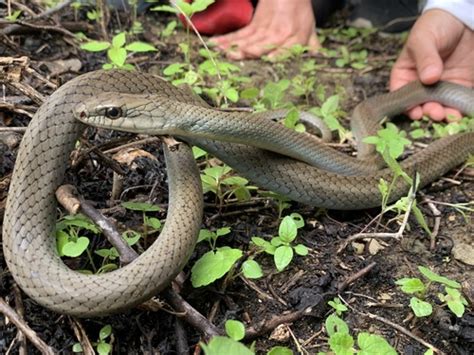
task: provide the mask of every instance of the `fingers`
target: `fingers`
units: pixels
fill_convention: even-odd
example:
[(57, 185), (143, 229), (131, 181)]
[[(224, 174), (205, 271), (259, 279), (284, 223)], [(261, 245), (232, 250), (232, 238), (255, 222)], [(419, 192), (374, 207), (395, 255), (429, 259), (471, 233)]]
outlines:
[(407, 114), (411, 119), (416, 120), (420, 120), (424, 116), (428, 116), (434, 121), (439, 122), (445, 120), (449, 122), (457, 121), (463, 117), (460, 111), (449, 107), (444, 107), (440, 104), (436, 102), (428, 102), (422, 106), (418, 106), (409, 110)]

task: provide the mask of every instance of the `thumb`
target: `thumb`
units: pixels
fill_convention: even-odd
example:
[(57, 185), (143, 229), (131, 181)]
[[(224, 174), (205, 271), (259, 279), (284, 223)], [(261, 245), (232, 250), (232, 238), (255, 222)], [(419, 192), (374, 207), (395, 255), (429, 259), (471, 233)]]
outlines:
[(439, 51), (436, 45), (436, 39), (426, 34), (421, 38), (417, 36), (416, 40), (412, 41), (410, 50), (415, 61), (416, 68), (420, 81), (425, 84), (433, 84), (440, 80), (443, 69), (443, 62), (440, 56)]

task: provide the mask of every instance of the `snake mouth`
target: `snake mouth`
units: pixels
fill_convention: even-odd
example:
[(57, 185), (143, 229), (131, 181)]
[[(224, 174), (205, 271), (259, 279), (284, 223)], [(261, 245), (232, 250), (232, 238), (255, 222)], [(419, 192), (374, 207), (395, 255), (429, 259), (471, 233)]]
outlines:
[(75, 118), (83, 122), (85, 122), (87, 117), (89, 116), (88, 112), (84, 103), (80, 103), (76, 105), (73, 110), (73, 114)]

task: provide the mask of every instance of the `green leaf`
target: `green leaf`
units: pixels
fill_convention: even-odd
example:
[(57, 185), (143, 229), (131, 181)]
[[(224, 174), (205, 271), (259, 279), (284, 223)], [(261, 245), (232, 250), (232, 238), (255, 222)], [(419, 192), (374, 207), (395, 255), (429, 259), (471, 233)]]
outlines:
[(378, 335), (366, 333), (367, 332), (362, 332), (358, 334), (357, 341), (360, 350), (357, 355), (397, 355), (396, 350), (382, 337)]
[(418, 278), (403, 278), (398, 280), (394, 283), (400, 286), (402, 291), (408, 294), (419, 293), (423, 293), (425, 290), (425, 286), (423, 282)]
[(209, 6), (215, 2), (215, 0), (194, 0), (191, 5), (192, 7), (193, 13), (195, 13), (203, 11), (209, 7)]
[(157, 51), (157, 50), (153, 45), (143, 42), (136, 41), (129, 44), (125, 47), (126, 50), (132, 52), (144, 52)]
[(321, 114), (324, 118), (325, 117), (332, 115), (339, 109), (339, 95), (334, 95), (332, 96), (331, 96), (325, 101), (321, 107)]
[(127, 54), (126, 50), (124, 48), (118, 47), (112, 47), (108, 49), (107, 53), (108, 57), (113, 64), (120, 68), (120, 67), (124, 66), (126, 60)]
[(233, 320), (227, 320), (225, 323), (225, 330), (227, 335), (232, 339), (236, 341), (239, 341), (243, 339), (245, 335), (245, 328), (243, 323), (239, 321)]
[(69, 235), (65, 232), (63, 230), (60, 230), (56, 231), (56, 246), (59, 256), (64, 256), (63, 252), (62, 251), (64, 247), (64, 245), (68, 243), (69, 241)]
[(163, 74), (167, 76), (171, 76), (175, 74), (182, 73), (183, 73), (183, 69), (185, 66), (185, 64), (181, 63), (174, 63), (169, 65), (163, 70)]
[(303, 217), (298, 213), (291, 213), (290, 216), (294, 221), (296, 226), (298, 229), (304, 227), (305, 223)]
[(253, 88), (248, 88), (243, 90), (240, 95), (241, 99), (248, 100), (252, 100), (257, 98), (259, 94), (259, 90), (258, 88), (252, 87)]
[(215, 237), (215, 233), (214, 233), (207, 229), (201, 229), (199, 233), (199, 234), (197, 242), (198, 243), (202, 241), (210, 241)]
[(259, 264), (254, 260), (246, 260), (242, 265), (242, 272), (244, 276), (245, 277), (249, 279), (257, 279), (262, 277), (263, 273), (261, 268)]
[(347, 306), (345, 304), (341, 303), (340, 299), (336, 297), (332, 301), (328, 301), (328, 305), (330, 305), (335, 310), (337, 315), (341, 315), (344, 312), (348, 310)]
[(293, 247), (293, 248), (296, 254), (301, 255), (299, 256), (304, 256), (308, 255), (308, 248), (305, 246), (301, 244), (299, 244)]
[(416, 201), (414, 201), (412, 205), (412, 211), (414, 215), (416, 220), (420, 226), (424, 229), (427, 234), (431, 236), (433, 234), (432, 233), (429, 227), (423, 214), (416, 204)]
[(161, 36), (165, 38), (170, 36), (174, 31), (177, 25), (177, 21), (176, 20), (172, 20), (166, 25), (165, 29), (161, 32)]
[(453, 280), (451, 280), (443, 276), (441, 276), (433, 272), (427, 268), (423, 266), (418, 266), (419, 271), (427, 278), (431, 281), (440, 283), (446, 286), (457, 289), (461, 288), (461, 285), (457, 282)]
[(294, 220), (291, 216), (285, 216), (281, 222), (279, 228), (279, 237), (285, 242), (290, 243), (296, 238), (297, 234), (297, 228), (296, 224)]
[(152, 212), (159, 211), (163, 210), (159, 206), (152, 204), (144, 202), (134, 202), (131, 201), (127, 202), (123, 202), (121, 203), (122, 207), (123, 207), (129, 210), (147, 212)]
[(223, 176), (229, 173), (232, 169), (228, 166), (215, 166), (217, 167), (212, 167), (204, 169), (204, 174), (212, 177), (216, 180), (220, 180)]
[(217, 237), (226, 235), (230, 233), (231, 232), (231, 228), (229, 227), (220, 227), (222, 228), (218, 228), (215, 233)]
[(99, 249), (94, 251), (94, 253), (104, 258), (112, 258), (112, 260), (115, 256), (113, 252), (112, 248), (108, 249)]
[[(122, 233), (122, 236), (130, 247), (136, 244), (141, 237), (141, 234), (133, 230), (128, 230)], [(146, 220), (149, 217), (145, 217)]]
[(69, 241), (63, 245), (62, 249), (60, 254), (70, 257), (77, 257), (81, 255), (87, 248), (90, 242), (88, 238), (86, 237), (80, 237), (75, 241)]
[(246, 186), (244, 185), (248, 184), (248, 180), (244, 178), (237, 176), (233, 176), (226, 178), (221, 181), (221, 184), (232, 186), (233, 185)]
[(276, 249), (276, 247), (274, 246), (269, 242), (259, 237), (252, 237), (251, 240), (253, 243), (261, 248), (267, 253), (273, 255)]
[(412, 297), (410, 300), (410, 306), (417, 318), (418, 317), (423, 317), (428, 316), (432, 314), (432, 308), (431, 304), (420, 299), (416, 297)]
[(333, 334), (330, 338), (328, 342), (330, 346), (331, 350), (332, 350), (338, 355), (350, 355), (354, 353), (352, 349), (354, 342), (353, 338), (347, 333), (338, 333), (340, 332)]
[(112, 328), (111, 325), (106, 325), (100, 329), (99, 334), (99, 338), (100, 340), (104, 340), (110, 336), (112, 332)]
[(205, 286), (224, 276), (233, 266), (238, 259), (242, 256), (242, 251), (238, 249), (233, 249), (229, 247), (218, 248), (216, 251), (210, 251), (204, 254), (194, 265), (191, 271), (191, 281), (194, 287), (198, 287)]
[(107, 343), (103, 342), (99, 342), (97, 345), (97, 351), (99, 355), (106, 355), (110, 353), (111, 351), (111, 345)]
[(234, 103), (238, 101), (239, 97), (238, 91), (234, 88), (231, 87), (231, 88), (226, 89), (224, 93), (227, 98)]
[(274, 256), (274, 260), (277, 270), (280, 271), (284, 270), (288, 265), (291, 261), (293, 257), (293, 250), (290, 246), (282, 245), (284, 246), (279, 246), (275, 251)]
[(278, 346), (274, 346), (276, 347), (272, 347), (268, 352), (267, 355), (293, 355), (293, 351), (290, 349), (286, 347)]
[(366, 68), (367, 65), (365, 63), (359, 62), (353, 62), (355, 63), (351, 63), (351, 67), (355, 69), (360, 70)]
[(335, 314), (330, 314), (326, 319), (325, 324), (325, 328), (327, 333), (331, 338), (334, 334), (339, 333), (344, 333), (349, 334), (349, 328), (345, 321), (343, 320)]
[(196, 146), (193, 146), (192, 149), (194, 158), (197, 159), (198, 159), (207, 155), (207, 152), (204, 150)]
[(75, 343), (72, 348), (72, 351), (76, 353), (83, 352), (83, 351), (82, 347), (80, 343)]
[(151, 11), (155, 11), (168, 12), (177, 14), (180, 12), (175, 7), (167, 5), (158, 5), (160, 6), (156, 6), (152, 8), (151, 7)]
[(62, 218), (56, 225), (56, 230), (63, 230), (69, 227), (76, 227), (80, 228), (85, 229), (95, 234), (99, 234), (100, 230), (89, 218), (81, 214), (75, 215), (67, 215)]
[(193, 13), (193, 10), (192, 5), (182, 0), (177, 0), (177, 2), (176, 2), (180, 10), (189, 17), (191, 17)]
[(112, 47), (119, 48), (123, 47), (125, 45), (126, 41), (126, 36), (125, 32), (121, 32), (113, 37), (112, 42)]
[(158, 218), (150, 217), (145, 216), (144, 223), (148, 226), (156, 230), (161, 230), (162, 226), (162, 224), (160, 220)]
[(230, 338), (221, 336), (215, 336), (210, 340), (208, 344), (200, 343), (200, 344), (206, 355), (255, 355), (254, 352), (249, 349), (243, 344), (236, 341)]
[(98, 52), (103, 51), (108, 49), (111, 45), (109, 42), (101, 41), (91, 41), (80, 45), (81, 50), (82, 49), (91, 52)]
[(458, 318), (462, 317), (465, 311), (465, 305), (467, 305), (467, 301), (464, 298), (459, 290), (453, 288), (447, 287), (446, 286), (446, 290), (447, 296), (445, 296), (445, 300), (447, 303), (448, 307)]

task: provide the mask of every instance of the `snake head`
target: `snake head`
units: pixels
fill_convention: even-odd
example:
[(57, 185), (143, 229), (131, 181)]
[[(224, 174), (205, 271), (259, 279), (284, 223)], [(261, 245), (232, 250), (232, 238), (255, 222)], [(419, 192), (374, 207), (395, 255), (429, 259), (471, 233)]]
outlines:
[(88, 125), (96, 127), (136, 133), (149, 133), (148, 131), (153, 118), (153, 126), (158, 127), (159, 123), (152, 115), (149, 109), (150, 100), (146, 95), (126, 94), (111, 92), (105, 92), (85, 99), (73, 108), (74, 117), (78, 120)]

